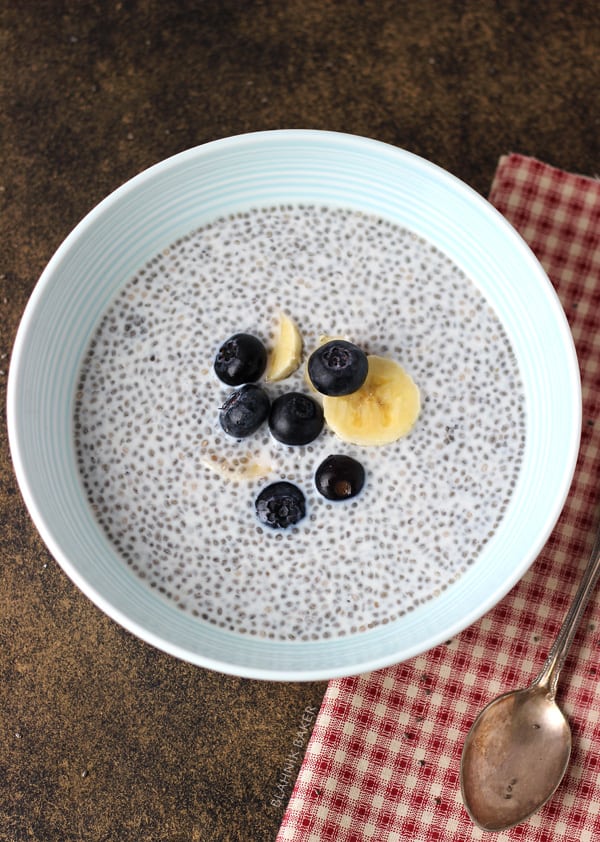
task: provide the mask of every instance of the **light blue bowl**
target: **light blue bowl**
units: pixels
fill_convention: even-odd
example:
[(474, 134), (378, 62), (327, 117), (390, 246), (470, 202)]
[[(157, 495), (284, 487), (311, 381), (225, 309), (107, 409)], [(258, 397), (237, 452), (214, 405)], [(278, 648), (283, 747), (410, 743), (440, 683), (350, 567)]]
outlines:
[[(571, 482), (578, 451), (581, 422), (581, 397), (578, 365), (571, 334), (555, 292), (539, 263), (517, 233), (491, 205), (453, 176), (413, 154), (376, 141), (338, 133), (288, 130), (244, 135), (210, 143), (176, 155), (133, 178), (94, 208), (64, 241), (45, 269), (26, 308), (14, 347), (8, 387), (8, 426), (15, 471), (29, 512), (49, 550), (78, 587), (109, 616), (152, 645), (186, 661), (227, 673), (263, 679), (318, 680), (368, 671), (405, 660), (455, 635), (489, 610), (521, 578), (544, 545), (560, 513)], [(526, 446), (521, 474), (502, 524), (470, 569), (442, 593), (395, 622), (345, 638), (315, 642), (272, 642), (225, 631), (186, 615), (145, 586), (120, 559), (92, 515), (81, 486), (75, 457), (73, 427), (74, 392), (84, 351), (100, 317), (121, 286), (149, 259), (174, 240), (216, 217), (255, 205), (299, 202), (349, 206), (382, 215), (430, 240), (472, 278), (500, 316), (517, 356), (526, 395)]]

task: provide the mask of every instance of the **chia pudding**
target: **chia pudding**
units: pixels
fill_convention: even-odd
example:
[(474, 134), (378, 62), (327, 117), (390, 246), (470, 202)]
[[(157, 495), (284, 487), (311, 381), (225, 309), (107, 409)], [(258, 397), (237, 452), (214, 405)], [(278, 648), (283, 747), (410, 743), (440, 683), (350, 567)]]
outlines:
[[(498, 317), (473, 282), (435, 245), (388, 220), (338, 207), (288, 205), (250, 210), (221, 218), (179, 239), (137, 271), (102, 317), (82, 364), (75, 406), (76, 449), (82, 483), (96, 518), (130, 569), (163, 597), (200, 620), (241, 634), (276, 639), (314, 640), (344, 636), (390, 622), (440, 593), (475, 561), (501, 521), (519, 473), (525, 441), (524, 395), (515, 355)], [(345, 444), (326, 428), (310, 445), (292, 447), (274, 440), (265, 424), (256, 434), (239, 441), (224, 434), (218, 422), (219, 410), (231, 389), (217, 379), (212, 364), (219, 345), (234, 332), (251, 332), (272, 348), (280, 311), (293, 317), (303, 335), (304, 360), (323, 335), (347, 337), (367, 352), (396, 359), (420, 387), (422, 412), (410, 434), (388, 446), (362, 447)], [(296, 526), (276, 531), (258, 523), (254, 501), (266, 484), (281, 480), (294, 483), (305, 493), (307, 514)], [(313, 473), (327, 455), (342, 453), (354, 457), (365, 467), (366, 485), (356, 498), (333, 503), (316, 492)], [(302, 364), (287, 380), (265, 385), (272, 398), (286, 391), (309, 391)]]

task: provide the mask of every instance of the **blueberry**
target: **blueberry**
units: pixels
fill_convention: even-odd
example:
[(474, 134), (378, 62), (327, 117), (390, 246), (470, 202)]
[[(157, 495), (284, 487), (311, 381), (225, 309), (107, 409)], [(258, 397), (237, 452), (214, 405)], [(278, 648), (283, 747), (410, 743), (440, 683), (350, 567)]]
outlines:
[(236, 386), (257, 381), (265, 370), (267, 358), (267, 352), (262, 342), (255, 336), (245, 333), (239, 333), (232, 336), (222, 344), (217, 353), (214, 363), (215, 372), (222, 381), (231, 386)]
[(270, 401), (265, 391), (256, 385), (246, 384), (239, 389), (231, 393), (226, 399), (221, 408), (219, 419), (221, 426), (226, 433), (237, 438), (244, 438), (255, 432), (266, 419), (269, 413)]
[(314, 399), (302, 393), (296, 392), (290, 392), (279, 396), (272, 403), (269, 418), (269, 426), (272, 434), (280, 442), (290, 445), (300, 445), (307, 444), (318, 436), (322, 429), (324, 421), (323, 409)]
[(306, 510), (304, 493), (296, 486), (286, 481), (279, 481), (268, 486), (261, 491), (255, 502), (256, 514), (261, 523), (273, 528), (285, 528), (298, 522), (305, 516)]
[(354, 344), (343, 340), (331, 340), (321, 346), (312, 353), (308, 361), (308, 375), (315, 388), (321, 393), (328, 396), (341, 396), (350, 394), (358, 390), (365, 380), (368, 372), (368, 362), (366, 354)]
[(331, 455), (326, 458), (318, 468), (315, 474), (315, 483), (318, 491), (329, 500), (341, 500), (353, 497), (359, 493), (363, 487), (365, 480), (365, 472), (361, 463), (351, 457), (344, 455)]

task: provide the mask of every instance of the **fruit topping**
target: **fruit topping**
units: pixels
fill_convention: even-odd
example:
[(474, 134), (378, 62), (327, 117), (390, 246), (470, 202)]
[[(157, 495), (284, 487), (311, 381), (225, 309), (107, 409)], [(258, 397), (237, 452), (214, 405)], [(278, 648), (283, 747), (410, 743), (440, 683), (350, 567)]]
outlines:
[(312, 398), (300, 392), (289, 392), (281, 395), (273, 401), (269, 416), (269, 427), (272, 434), (278, 441), (288, 445), (304, 445), (315, 439), (322, 430), (324, 420), (322, 407)]
[(278, 335), (273, 348), (268, 358), (265, 380), (273, 382), (284, 379), (293, 373), (299, 366), (302, 354), (302, 339), (298, 328), (294, 321), (284, 313), (280, 314)]
[(266, 367), (267, 353), (263, 343), (255, 336), (245, 333), (239, 333), (232, 336), (222, 344), (217, 353), (214, 363), (215, 372), (219, 379), (231, 386), (236, 386), (257, 381), (262, 375)]
[(366, 379), (368, 371), (367, 355), (354, 344), (344, 340), (334, 339), (322, 345), (313, 352), (309, 358), (307, 368), (309, 378), (313, 385), (321, 394), (329, 396), (341, 396), (351, 394), (360, 388)]
[(255, 432), (268, 417), (270, 408), (270, 399), (264, 390), (255, 384), (246, 384), (229, 395), (224, 402), (219, 415), (219, 421), (225, 433), (236, 438), (244, 438)]
[(280, 481), (271, 484), (261, 491), (255, 502), (256, 514), (261, 523), (273, 528), (285, 528), (298, 522), (304, 517), (306, 512), (305, 497), (301, 490), (291, 483), (284, 481)]
[(390, 443), (407, 434), (413, 426), (420, 412), (420, 394), (418, 388), (405, 370), (394, 360), (377, 356), (371, 354), (368, 358), (368, 375), (363, 385), (352, 394), (340, 397), (323, 397), (323, 407), (325, 420), (336, 435), (346, 442), (358, 445), (382, 445)]
[(268, 458), (255, 458), (247, 454), (243, 454), (230, 461), (212, 452), (200, 456), (200, 463), (209, 470), (226, 480), (237, 481), (247, 481), (265, 478), (276, 468)]
[(330, 455), (320, 464), (315, 474), (315, 482), (317, 490), (325, 497), (330, 500), (344, 500), (355, 496), (362, 490), (365, 480), (365, 471), (361, 463), (348, 455)]

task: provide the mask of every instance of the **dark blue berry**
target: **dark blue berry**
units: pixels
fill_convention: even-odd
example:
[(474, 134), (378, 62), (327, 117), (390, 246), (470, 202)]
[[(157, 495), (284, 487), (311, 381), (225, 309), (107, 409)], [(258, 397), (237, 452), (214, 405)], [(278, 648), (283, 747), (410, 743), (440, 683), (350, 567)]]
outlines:
[(257, 381), (262, 375), (266, 367), (267, 353), (263, 343), (255, 336), (245, 333), (238, 333), (229, 338), (218, 350), (214, 363), (215, 372), (222, 381), (231, 386), (236, 386)]
[(239, 389), (231, 393), (226, 399), (220, 411), (219, 420), (223, 429), (228, 435), (238, 438), (244, 438), (255, 432), (266, 419), (269, 413), (270, 405), (269, 397), (263, 389), (256, 385), (246, 384)]
[(368, 362), (366, 354), (354, 344), (343, 340), (331, 340), (314, 351), (308, 359), (308, 375), (315, 388), (321, 393), (328, 396), (341, 396), (350, 394), (356, 391), (363, 385), (368, 373)]
[(280, 442), (290, 445), (301, 445), (306, 444), (315, 439), (321, 431), (324, 423), (323, 409), (314, 399), (302, 393), (296, 392), (291, 392), (281, 395), (273, 401), (269, 416), (269, 427), (274, 437)]
[(304, 517), (306, 512), (305, 497), (301, 490), (291, 483), (284, 481), (280, 481), (272, 484), (263, 489), (256, 499), (255, 506), (257, 516), (261, 523), (273, 528), (284, 528), (296, 524)]
[(315, 474), (315, 483), (318, 491), (329, 500), (341, 500), (353, 497), (359, 493), (364, 486), (365, 478), (365, 472), (361, 463), (351, 457), (344, 455), (331, 455), (326, 458), (318, 468)]

